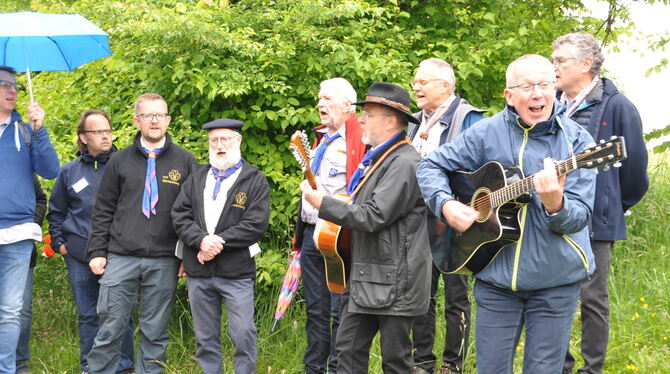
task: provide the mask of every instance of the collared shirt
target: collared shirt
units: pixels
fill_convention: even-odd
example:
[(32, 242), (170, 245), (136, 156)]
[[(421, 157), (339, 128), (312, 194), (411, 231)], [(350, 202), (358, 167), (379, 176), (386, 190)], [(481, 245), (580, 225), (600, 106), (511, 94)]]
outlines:
[(244, 165), (227, 178), (222, 181), (216, 200), (213, 199), (213, 193), (216, 181), (211, 171), (207, 175), (206, 183), (204, 188), (203, 197), (205, 222), (207, 231), (210, 235), (215, 234), (216, 227), (226, 202), (228, 192), (239, 176)]
[[(318, 172), (315, 177), (322, 185), (327, 195), (332, 196), (339, 193), (346, 194), (347, 185), (346, 174), (347, 153), (346, 152), (346, 126), (342, 125), (337, 131), (341, 137), (332, 141), (327, 147)], [(315, 225), (318, 220), (318, 210), (306, 201), (303, 195), (302, 200), (302, 206), (301, 217), (304, 222)], [(312, 150), (310, 158), (313, 158), (314, 149)], [(319, 131), (326, 132), (327, 127)], [(322, 137), (322, 142), (325, 141)]]
[[(446, 125), (440, 121), (440, 117), (436, 119), (437, 122), (428, 129), (428, 136), (425, 141), (419, 136), (424, 132), (430, 121), (431, 117), (435, 115), (439, 111), (437, 110), (430, 114), (429, 114), (424, 110), (422, 110), (421, 115), (421, 124), (414, 137), (412, 144), (416, 149), (423, 140), (423, 154), (427, 155), (436, 149), (440, 146), (440, 139), (442, 132), (446, 129)], [(448, 108), (456, 98), (456, 95), (452, 93), (440, 106)], [(442, 115), (446, 112), (446, 109), (439, 114)]]

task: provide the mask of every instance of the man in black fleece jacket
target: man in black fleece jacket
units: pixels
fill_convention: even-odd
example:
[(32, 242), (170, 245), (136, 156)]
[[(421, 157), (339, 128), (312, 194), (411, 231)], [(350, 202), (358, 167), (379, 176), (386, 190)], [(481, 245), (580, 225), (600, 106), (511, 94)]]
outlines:
[(240, 148), (242, 137), (239, 132), (244, 124), (239, 120), (219, 119), (203, 125), (203, 129), (209, 130), (209, 165), (199, 165), (185, 183), (172, 209), (172, 215), (175, 228), (184, 245), (182, 276), (188, 275), (188, 292), (194, 323), (197, 346), (196, 357), (205, 374), (222, 374), (222, 356), (220, 338), (221, 302), (225, 304), (228, 314), (230, 335), (234, 346), (234, 373), (239, 374), (256, 373), (256, 329), (254, 323), (253, 290), (255, 275), (255, 262), (253, 256), (259, 252), (256, 243), (267, 229), (270, 209), (269, 186), (265, 176), (254, 166), (242, 159)]
[(131, 145), (119, 151), (107, 164), (94, 205), (92, 227), (87, 249), (87, 257), (93, 273), (102, 275), (98, 301), (100, 327), (87, 361), (93, 374), (113, 374), (117, 368), (122, 337), (139, 293), (139, 321), (140, 339), (135, 368), (137, 372), (149, 374), (161, 373), (166, 359), (166, 350), (169, 339), (167, 327), (175, 293), (179, 260), (175, 255), (177, 236), (172, 226), (170, 210), (184, 182), (196, 164), (194, 156), (173, 143), (166, 133), (170, 120), (166, 101), (158, 94), (146, 93), (136, 99), (134, 123), (140, 130)]

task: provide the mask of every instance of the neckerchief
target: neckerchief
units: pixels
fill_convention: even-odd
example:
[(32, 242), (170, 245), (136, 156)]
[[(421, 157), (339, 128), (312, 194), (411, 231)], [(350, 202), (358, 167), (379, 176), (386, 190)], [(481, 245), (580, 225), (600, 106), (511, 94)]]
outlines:
[(429, 130), (433, 127), (434, 124), (438, 122), (447, 110), (448, 110), (456, 95), (452, 94), (435, 110), (429, 118), (428, 117), (426, 111), (424, 110), (421, 117), (422, 122), (412, 143), (412, 144), (423, 159), (427, 151), (425, 150), (427, 142)]
[(347, 192), (350, 196), (354, 191), (360, 182), (361, 177), (363, 176), (365, 171), (370, 164), (375, 155), (377, 155), (380, 151), (384, 150), (392, 143), (399, 138), (403, 138), (407, 136), (405, 130), (401, 130), (401, 131), (380, 145), (369, 150), (366, 153), (363, 159), (356, 170), (353, 174), (348, 186)]
[(152, 150), (142, 147), (143, 151), (147, 154), (147, 165), (144, 190), (142, 205), (142, 213), (149, 219), (152, 212), (156, 216), (156, 213), (155, 207), (159, 199), (155, 168), (156, 166), (156, 155), (162, 151), (162, 147)]
[(212, 166), (211, 171), (213, 176), (216, 182), (214, 187), (212, 199), (216, 200), (218, 193), (219, 193), (222, 181), (229, 177), (242, 167), (243, 163), (243, 159), (240, 159), (238, 162), (229, 168), (222, 172)]
[(590, 94), (595, 87), (599, 79), (599, 76), (595, 76), (593, 80), (576, 96), (572, 102), (568, 102), (568, 98), (564, 90), (561, 96), (561, 100), (569, 106), (565, 113), (565, 117), (570, 117), (573, 112), (578, 109), (588, 94)]
[(333, 141), (341, 137), (340, 133), (335, 133), (332, 137), (325, 133), (323, 135), (323, 140), (316, 150), (311, 164), (311, 170), (314, 175), (316, 175), (320, 167), (321, 162), (324, 156), (327, 146)]

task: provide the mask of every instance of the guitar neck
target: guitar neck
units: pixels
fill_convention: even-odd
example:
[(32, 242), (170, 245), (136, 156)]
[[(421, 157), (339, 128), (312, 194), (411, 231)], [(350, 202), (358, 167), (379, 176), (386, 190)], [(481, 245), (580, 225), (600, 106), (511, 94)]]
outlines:
[[(527, 177), (500, 189), (490, 194), (490, 203), (491, 207), (498, 207), (520, 196), (533, 190), (535, 186), (533, 182), (535, 174), (532, 175)], [(577, 159), (573, 157), (555, 164), (555, 169), (558, 176), (565, 175), (579, 168), (577, 164)]]
[(317, 187), (316, 181), (315, 177), (310, 168), (308, 163), (304, 173), (305, 174), (305, 178), (313, 189), (316, 189)]

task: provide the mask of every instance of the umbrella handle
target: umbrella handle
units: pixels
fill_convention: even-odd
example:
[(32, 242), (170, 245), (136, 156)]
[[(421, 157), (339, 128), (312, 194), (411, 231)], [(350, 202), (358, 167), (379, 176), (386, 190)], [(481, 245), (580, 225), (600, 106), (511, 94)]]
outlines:
[(33, 94), (32, 89), (31, 75), (29, 67), (30, 66), (26, 66), (27, 80), (28, 87), (29, 89), (30, 103), (34, 102)]

